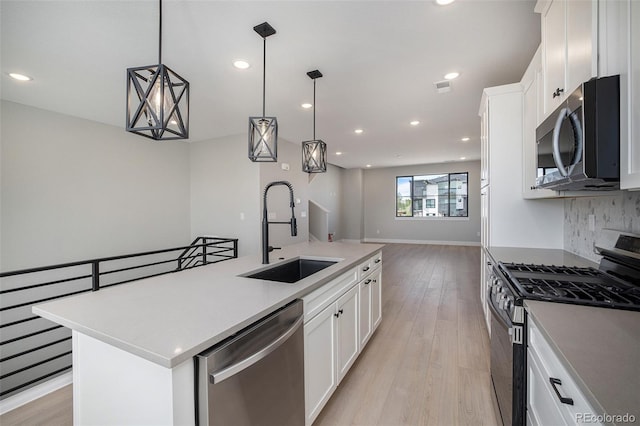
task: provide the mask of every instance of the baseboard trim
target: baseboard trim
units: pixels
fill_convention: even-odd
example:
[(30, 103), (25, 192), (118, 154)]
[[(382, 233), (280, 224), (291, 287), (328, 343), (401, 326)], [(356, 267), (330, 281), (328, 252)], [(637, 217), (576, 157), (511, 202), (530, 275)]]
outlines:
[(465, 246), (481, 246), (481, 242), (455, 241), (446, 241), (424, 240), (395, 239), (387, 239), (369, 238), (365, 238), (363, 242), (370, 243), (387, 243), (410, 244), (437, 245)]
[(341, 239), (338, 241), (342, 242), (347, 243), (361, 243), (364, 241), (357, 239)]
[(19, 407), (42, 397), (67, 385), (72, 383), (72, 370), (52, 379), (14, 395), (6, 398), (0, 401), (0, 416)]

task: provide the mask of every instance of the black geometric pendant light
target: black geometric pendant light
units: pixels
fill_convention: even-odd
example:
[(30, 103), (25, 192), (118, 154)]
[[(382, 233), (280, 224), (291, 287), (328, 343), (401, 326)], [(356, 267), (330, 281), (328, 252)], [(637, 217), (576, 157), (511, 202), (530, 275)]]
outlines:
[(127, 69), (127, 117), (126, 130), (155, 140), (164, 140), (187, 139), (189, 135), (189, 84), (186, 80), (162, 63), (162, 0), (159, 0), (159, 37), (158, 64)]
[(326, 150), (326, 143), (319, 139), (316, 139), (315, 132), (316, 125), (315, 127), (316, 91), (316, 79), (323, 76), (321, 72), (317, 70), (306, 73), (313, 81), (314, 86), (313, 105), (313, 140), (302, 142), (302, 167), (304, 172), (311, 173), (319, 173), (326, 172), (327, 167), (326, 162), (327, 153)]
[(254, 31), (260, 35), (263, 39), (263, 88), (262, 117), (249, 117), (248, 157), (251, 161), (258, 162), (277, 162), (277, 141), (278, 127), (276, 117), (265, 117), (265, 91), (266, 69), (266, 38), (276, 33), (276, 31), (269, 23), (265, 22), (254, 27)]

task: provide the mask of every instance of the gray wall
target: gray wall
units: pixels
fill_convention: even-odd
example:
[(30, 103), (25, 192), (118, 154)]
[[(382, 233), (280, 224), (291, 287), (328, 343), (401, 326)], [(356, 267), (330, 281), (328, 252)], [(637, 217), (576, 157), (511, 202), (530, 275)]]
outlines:
[(1, 147), (2, 151), (1, 178), (1, 267), (3, 271), (187, 244), (190, 236), (189, 213), (189, 145), (183, 142), (158, 142), (128, 133), (119, 128), (9, 102), (2, 101)]
[[(480, 193), (479, 189), (480, 181), (480, 161), (462, 162), (374, 169), (364, 170), (364, 205), (365, 241), (436, 243), (441, 242), (457, 244), (478, 244), (480, 240)], [(465, 219), (459, 218), (399, 219), (395, 218), (396, 188), (396, 176), (444, 173), (454, 172), (469, 172), (468, 191), (468, 207), (469, 217)]]
[[(568, 199), (564, 200), (564, 249), (597, 262), (600, 260), (600, 256), (595, 254), (593, 250), (594, 244), (600, 236), (602, 229), (606, 228), (633, 233), (640, 234), (640, 192), (618, 191), (608, 196), (590, 197)], [(589, 231), (588, 215), (594, 215), (595, 223), (595, 231)]]
[(208, 141), (190, 143), (190, 160), (191, 194), (190, 205), (192, 238), (204, 235), (239, 238), (239, 256), (258, 252), (260, 245), (260, 165), (247, 159), (247, 135), (236, 135)]
[[(342, 222), (343, 184), (343, 175), (344, 169), (330, 164), (328, 164), (326, 173), (313, 174), (309, 175), (309, 198), (329, 211), (328, 230), (327, 234), (334, 233), (334, 241), (343, 238)], [(328, 235), (315, 235), (319, 238), (326, 239)]]
[(364, 183), (363, 178), (364, 174), (362, 169), (345, 169), (342, 174), (342, 239), (360, 241), (364, 240)]
[[(298, 233), (296, 237), (291, 237), (290, 227), (286, 225), (270, 225), (270, 245), (275, 247), (308, 241), (308, 223), (309, 175), (302, 171), (301, 156), (301, 146), (278, 138), (278, 163), (260, 163), (260, 184), (259, 188), (260, 198), (260, 217), (262, 217), (262, 195), (265, 187), (269, 182), (284, 180), (289, 182), (293, 185), (295, 200), (295, 216), (297, 220)], [(291, 216), (291, 212), (289, 200), (289, 190), (284, 186), (276, 186), (269, 190), (267, 204), (269, 213), (276, 216), (270, 220), (281, 221), (288, 221)], [(283, 164), (288, 164), (289, 170), (283, 170)], [(255, 236), (260, 242), (260, 232)]]

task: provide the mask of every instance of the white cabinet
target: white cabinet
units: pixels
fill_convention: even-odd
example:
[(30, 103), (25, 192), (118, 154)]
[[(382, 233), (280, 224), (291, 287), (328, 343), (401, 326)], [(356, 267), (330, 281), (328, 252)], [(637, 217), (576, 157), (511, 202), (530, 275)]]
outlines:
[(351, 367), (381, 320), (381, 251), (357, 266), (302, 298), (304, 303), (304, 326), (305, 342), (304, 346), (305, 392), (305, 402), (306, 424), (311, 425)]
[(327, 308), (310, 321), (304, 325), (305, 402), (305, 409), (307, 424), (311, 424), (329, 399), (337, 386), (336, 361), (336, 346), (335, 341), (336, 325), (333, 306)]
[(490, 184), (486, 186), (486, 191), (481, 187), (481, 234), (483, 246), (546, 248), (563, 248), (564, 206), (562, 200), (527, 200), (522, 197), (523, 179), (522, 163), (523, 155), (523, 92), (521, 83), (484, 89), (479, 116), (486, 115), (487, 126), (488, 170)]
[(575, 380), (564, 367), (550, 345), (545, 339), (540, 330), (530, 317), (528, 331), (527, 366), (527, 416), (528, 424), (544, 426), (545, 425), (572, 425), (585, 422), (586, 417), (596, 418), (596, 413), (576, 384)]
[(614, 2), (613, 6), (617, 6), (619, 29), (618, 46), (623, 46), (623, 51), (620, 55), (624, 65), (621, 71), (621, 163), (621, 189), (640, 190), (640, 2), (632, 0), (625, 0), (618, 2)]
[(334, 317), (336, 322), (337, 358), (337, 367), (338, 378), (337, 383), (339, 383), (346, 374), (356, 359), (360, 349), (359, 340), (358, 290), (358, 286), (354, 286), (337, 301), (335, 308)]
[(374, 268), (363, 271), (366, 267), (361, 267), (361, 271), (364, 273), (359, 283), (359, 296), (360, 310), (359, 329), (360, 349), (362, 350), (377, 327), (381, 320), (381, 267), (381, 252), (367, 263)]
[(563, 100), (582, 83), (598, 75), (597, 70), (598, 0), (552, 0), (549, 2), (540, 0), (536, 6), (536, 11), (542, 14), (542, 49), (544, 81), (544, 115), (547, 116), (560, 105)]
[(541, 107), (543, 96), (542, 50), (541, 46), (536, 52), (521, 81), (523, 89), (523, 115), (522, 156), (522, 171), (523, 175), (522, 184), (522, 195), (524, 199), (555, 198), (559, 196), (558, 192), (552, 190), (535, 188), (537, 175), (537, 152), (536, 129), (542, 120), (543, 111)]

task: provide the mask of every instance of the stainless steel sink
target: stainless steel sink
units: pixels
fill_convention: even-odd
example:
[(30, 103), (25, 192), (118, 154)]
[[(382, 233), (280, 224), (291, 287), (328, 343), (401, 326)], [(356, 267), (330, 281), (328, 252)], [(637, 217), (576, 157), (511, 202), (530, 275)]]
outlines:
[(279, 264), (272, 267), (254, 272), (250, 272), (242, 276), (250, 278), (289, 283), (295, 283), (328, 267), (338, 262), (337, 260), (327, 260), (300, 258), (295, 258), (285, 263)]

